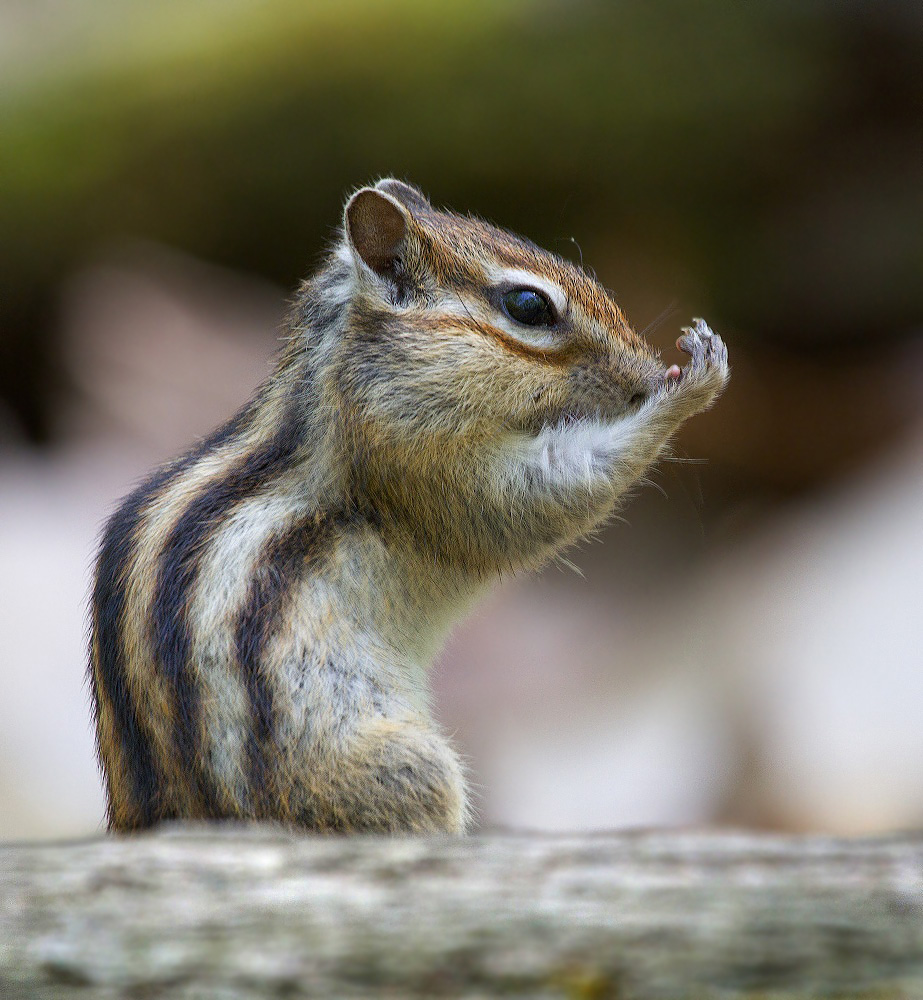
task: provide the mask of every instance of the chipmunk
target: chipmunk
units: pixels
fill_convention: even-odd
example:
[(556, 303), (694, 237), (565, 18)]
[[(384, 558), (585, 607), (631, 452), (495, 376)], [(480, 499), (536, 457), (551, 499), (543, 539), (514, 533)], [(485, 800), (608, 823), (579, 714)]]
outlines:
[(667, 366), (631, 328), (610, 295), (580, 268), (485, 222), (435, 209), (418, 189), (387, 178), (349, 197), (338, 242), (319, 272), (300, 287), (288, 321), (287, 342), (272, 376), (233, 418), (186, 454), (159, 469), (123, 501), (103, 532), (92, 599), (90, 678), (111, 829), (130, 832), (172, 818), (270, 820), (318, 831), (463, 832), (471, 819), (463, 768), (430, 714), (426, 674), (450, 627), (502, 572), (536, 568), (599, 524), (654, 461), (678, 425), (713, 402), (729, 378), (725, 345), (700, 319), (677, 342), (691, 357), (685, 368)]

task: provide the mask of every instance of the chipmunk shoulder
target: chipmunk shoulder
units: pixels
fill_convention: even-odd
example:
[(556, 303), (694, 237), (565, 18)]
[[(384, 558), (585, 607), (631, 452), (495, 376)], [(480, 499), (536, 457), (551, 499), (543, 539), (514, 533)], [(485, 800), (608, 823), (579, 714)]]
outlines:
[(427, 671), (452, 625), (502, 572), (535, 568), (601, 523), (653, 462), (681, 423), (711, 404), (729, 379), (725, 346), (700, 320), (678, 342), (691, 357), (684, 369), (666, 365), (631, 327), (610, 295), (582, 270), (523, 239), (474, 219), (435, 209), (414, 187), (388, 178), (354, 193), (346, 205), (340, 237), (325, 264), (297, 293), (277, 368), (248, 404), (209, 437), (153, 474), (123, 501), (104, 531), (93, 590), (90, 677), (111, 829), (132, 831), (172, 818), (269, 820), (322, 831), (461, 832), (471, 819), (465, 779), (456, 753), (430, 714)]

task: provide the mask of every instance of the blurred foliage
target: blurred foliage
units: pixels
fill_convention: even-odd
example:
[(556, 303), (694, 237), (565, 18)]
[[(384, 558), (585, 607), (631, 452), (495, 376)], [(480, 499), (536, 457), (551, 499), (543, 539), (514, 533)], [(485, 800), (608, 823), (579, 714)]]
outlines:
[(565, 254), (572, 234), (609, 284), (628, 260), (628, 270), (686, 269), (703, 313), (754, 337), (797, 348), (875, 344), (910, 331), (923, 314), (923, 190), (919, 182), (920, 11), (913, 2), (868, 4), (822, 0), (728, 3), (723, 0), (624, 0), (620, 3), (510, 0), (262, 2), (84, 0), (73, 5), (0, 6), (0, 64), (0, 392), (34, 438), (45, 433), (48, 394), (54, 385), (54, 293), (60, 281), (99, 246), (125, 236), (158, 240), (221, 263), (257, 272), (289, 286), (310, 269), (350, 187), (387, 173), (408, 177), (441, 202), (490, 217)]

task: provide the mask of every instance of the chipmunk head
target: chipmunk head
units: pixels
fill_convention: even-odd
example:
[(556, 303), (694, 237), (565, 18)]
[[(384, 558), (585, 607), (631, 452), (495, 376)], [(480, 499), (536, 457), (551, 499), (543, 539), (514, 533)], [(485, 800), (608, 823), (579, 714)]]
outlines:
[[(305, 292), (315, 316), (326, 311), (318, 303), (332, 301), (337, 321), (318, 356), (328, 359), (319, 370), (326, 412), (338, 415), (327, 424), (338, 429), (340, 468), (349, 470), (346, 485), (355, 501), (379, 512), (379, 522), (395, 526), (448, 558), (486, 567), (499, 560), (511, 565), (576, 537), (615, 502), (608, 486), (590, 503), (588, 435), (634, 416), (664, 385), (669, 373), (646, 342), (633, 332), (610, 295), (581, 269), (519, 237), (474, 219), (434, 209), (420, 190), (388, 178), (356, 192), (346, 204), (342, 236), (329, 267)], [(564, 492), (543, 500), (532, 476), (537, 457)], [(554, 472), (544, 459), (550, 434), (555, 442)]]
[(419, 190), (388, 178), (355, 193), (346, 204), (342, 257), (348, 258), (355, 274), (347, 348), (350, 363), (343, 368), (341, 386), (354, 412), (371, 421), (377, 434), (396, 435), (406, 445), (422, 434), (419, 444), (494, 437), (512, 431), (539, 431), (543, 425), (581, 418), (614, 419), (636, 407), (663, 383), (664, 367), (646, 342), (633, 332), (610, 295), (580, 268), (518, 237), (475, 219), (435, 210)]

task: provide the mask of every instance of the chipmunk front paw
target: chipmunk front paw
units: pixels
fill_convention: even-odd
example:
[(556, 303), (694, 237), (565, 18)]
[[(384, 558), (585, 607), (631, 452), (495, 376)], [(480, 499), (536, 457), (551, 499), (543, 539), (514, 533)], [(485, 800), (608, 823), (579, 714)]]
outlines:
[(667, 373), (667, 389), (671, 396), (687, 410), (689, 415), (710, 405), (726, 385), (730, 375), (727, 349), (722, 339), (714, 333), (703, 319), (695, 318), (693, 327), (683, 327), (683, 334), (677, 341), (677, 347), (690, 355), (690, 360), (682, 370), (674, 365)]
[(691, 355), (691, 359), (684, 372), (695, 371), (701, 372), (708, 368), (713, 367), (726, 372), (727, 366), (727, 349), (721, 338), (711, 330), (707, 323), (702, 318), (694, 318), (694, 327), (683, 327), (683, 335), (677, 341), (677, 347)]

